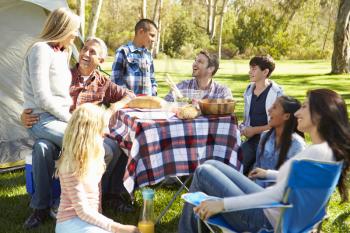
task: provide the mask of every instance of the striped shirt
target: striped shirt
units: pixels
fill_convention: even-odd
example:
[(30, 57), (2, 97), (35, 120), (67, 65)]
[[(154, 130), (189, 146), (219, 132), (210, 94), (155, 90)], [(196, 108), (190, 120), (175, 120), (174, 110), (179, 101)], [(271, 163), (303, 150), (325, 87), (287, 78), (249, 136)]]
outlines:
[(73, 218), (78, 217), (82, 220), (102, 228), (108, 231), (112, 231), (112, 225), (116, 223), (111, 219), (103, 215), (99, 212), (101, 199), (100, 194), (100, 187), (99, 183), (102, 175), (94, 175), (84, 179), (83, 181), (78, 179), (79, 178), (71, 173), (66, 173), (64, 174), (59, 174), (61, 189), (60, 203), (57, 215), (57, 223), (62, 222)]
[(151, 53), (145, 48), (141, 48), (135, 47), (133, 43), (129, 41), (129, 43), (121, 47), (116, 51), (115, 60), (112, 66), (111, 80), (118, 85), (125, 87), (132, 91), (137, 95), (140, 94), (151, 95), (155, 96), (157, 93), (157, 83), (155, 79), (154, 73), (154, 69), (153, 60)]
[[(205, 91), (205, 96), (204, 94), (203, 98), (217, 99), (219, 98), (228, 99), (233, 99), (233, 97), (230, 89), (218, 83), (213, 80), (212, 79), (208, 89), (206, 90)], [(176, 85), (180, 90), (186, 89), (190, 89), (199, 90), (199, 87), (195, 78), (194, 78), (190, 80), (185, 80), (181, 82)], [(174, 102), (174, 98), (172, 93), (171, 91), (165, 96), (165, 100), (169, 102)]]
[(131, 94), (131, 92), (125, 88), (123, 88), (110, 81), (110, 79), (102, 74), (96, 69), (85, 82), (78, 69), (77, 70), (78, 65), (71, 70), (72, 76), (72, 81), (70, 87), (70, 96), (72, 97), (73, 103), (70, 109), (71, 113), (77, 106), (86, 103), (105, 104), (106, 105), (117, 102), (127, 95)]

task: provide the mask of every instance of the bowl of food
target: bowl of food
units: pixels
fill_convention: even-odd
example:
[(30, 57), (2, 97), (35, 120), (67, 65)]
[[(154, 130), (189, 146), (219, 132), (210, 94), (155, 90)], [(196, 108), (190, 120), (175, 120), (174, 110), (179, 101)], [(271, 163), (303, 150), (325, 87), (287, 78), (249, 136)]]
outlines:
[(178, 91), (181, 93), (180, 97), (178, 93), (176, 96), (173, 92), (174, 100), (174, 101), (180, 104), (186, 105), (187, 104), (195, 104), (201, 99), (202, 99), (205, 93), (205, 92), (201, 90), (187, 89), (182, 89)]
[(202, 99), (198, 101), (199, 105), (199, 106), (203, 115), (225, 115), (232, 114), (234, 111), (236, 102), (234, 100), (228, 99)]

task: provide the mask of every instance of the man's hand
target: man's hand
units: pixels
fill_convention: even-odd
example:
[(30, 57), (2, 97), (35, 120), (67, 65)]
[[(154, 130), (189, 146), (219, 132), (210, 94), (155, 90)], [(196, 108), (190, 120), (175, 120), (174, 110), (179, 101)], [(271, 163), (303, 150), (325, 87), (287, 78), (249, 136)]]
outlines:
[(268, 172), (264, 169), (260, 168), (256, 168), (252, 170), (248, 175), (249, 178), (252, 179), (266, 179), (267, 173)]
[(221, 198), (220, 200), (212, 200), (202, 201), (198, 206), (193, 209), (195, 213), (197, 213), (202, 220), (206, 220), (212, 216), (223, 211), (224, 209), (224, 202)]
[(30, 114), (32, 113), (32, 109), (24, 109), (22, 113), (20, 118), (22, 123), (25, 128), (31, 128), (34, 124), (38, 122), (39, 118), (39, 116), (38, 115)]

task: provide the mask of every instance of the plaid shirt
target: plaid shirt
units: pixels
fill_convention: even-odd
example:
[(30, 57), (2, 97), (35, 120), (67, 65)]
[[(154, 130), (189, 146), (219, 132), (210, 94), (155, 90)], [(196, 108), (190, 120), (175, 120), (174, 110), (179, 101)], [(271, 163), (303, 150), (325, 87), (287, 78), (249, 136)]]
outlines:
[(70, 112), (74, 111), (76, 107), (82, 104), (86, 103), (105, 104), (107, 105), (111, 103), (117, 102), (130, 93), (130, 91), (117, 85), (110, 81), (110, 79), (102, 74), (97, 70), (94, 71), (85, 83), (77, 68), (78, 64), (71, 70), (72, 76), (72, 80), (70, 88), (70, 94), (72, 98), (73, 102), (72, 106), (70, 108)]
[(132, 91), (136, 94), (143, 94), (151, 96), (152, 94), (154, 97), (157, 93), (157, 83), (154, 76), (154, 70), (153, 59), (151, 53), (147, 49), (143, 48), (136, 48), (131, 41), (128, 44), (121, 47), (116, 51), (115, 60), (112, 66), (112, 73), (111, 78), (113, 82), (119, 85), (127, 88)]
[[(219, 98), (228, 99), (233, 99), (233, 97), (230, 89), (212, 80), (210, 84), (210, 86), (208, 90), (206, 90), (206, 94), (202, 97), (204, 98), (208, 98), (215, 99)], [(199, 88), (197, 82), (195, 78), (194, 78), (190, 80), (185, 80), (181, 82), (176, 85), (180, 90), (185, 89), (190, 89), (199, 90)], [(171, 91), (165, 96), (165, 100), (169, 102), (174, 102), (174, 98), (172, 93)]]

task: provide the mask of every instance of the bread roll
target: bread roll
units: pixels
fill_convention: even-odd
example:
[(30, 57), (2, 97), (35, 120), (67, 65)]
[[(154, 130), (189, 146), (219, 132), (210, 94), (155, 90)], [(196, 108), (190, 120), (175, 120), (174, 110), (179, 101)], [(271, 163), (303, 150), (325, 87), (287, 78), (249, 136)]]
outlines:
[(192, 105), (186, 105), (186, 106), (179, 108), (177, 114), (176, 114), (178, 118), (183, 119), (193, 119), (199, 116), (200, 112)]
[(138, 96), (130, 101), (127, 105), (127, 107), (132, 108), (151, 109), (157, 109), (162, 108), (164, 101), (164, 100), (158, 97), (152, 96)]

